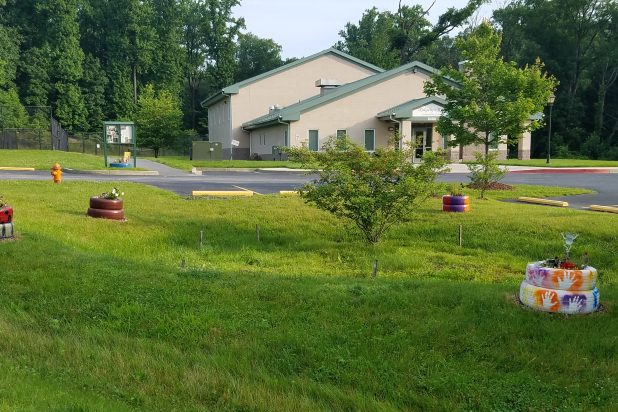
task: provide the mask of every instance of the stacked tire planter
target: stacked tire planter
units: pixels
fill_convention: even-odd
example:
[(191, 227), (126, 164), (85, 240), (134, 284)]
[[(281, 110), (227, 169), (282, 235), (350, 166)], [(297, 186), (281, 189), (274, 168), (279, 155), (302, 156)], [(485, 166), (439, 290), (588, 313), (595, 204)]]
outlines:
[(442, 210), (446, 212), (468, 212), (470, 209), (469, 195), (463, 195), (459, 196), (455, 195), (443, 195), (442, 200)]
[(587, 266), (579, 270), (574, 270), (544, 267), (542, 262), (535, 262), (527, 265), (526, 276), (520, 287), (520, 301), (525, 305), (536, 310), (549, 312), (571, 314), (582, 314), (594, 312), (599, 308), (599, 292), (596, 286), (598, 278), (597, 270), (591, 266)]
[(10, 238), (14, 237), (13, 212), (13, 208), (9, 205), (0, 208), (0, 239)]
[(123, 199), (109, 199), (97, 197), (90, 197), (90, 206), (87, 212), (87, 215), (92, 217), (116, 220), (124, 220)]

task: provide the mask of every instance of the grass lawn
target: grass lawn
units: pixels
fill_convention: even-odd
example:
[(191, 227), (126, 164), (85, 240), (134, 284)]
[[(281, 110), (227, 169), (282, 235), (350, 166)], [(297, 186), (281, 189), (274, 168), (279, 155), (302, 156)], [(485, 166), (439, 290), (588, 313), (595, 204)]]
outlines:
[(545, 159), (534, 159), (526, 160), (510, 159), (497, 162), (500, 164), (518, 166), (550, 167), (618, 167), (618, 161), (600, 160), (570, 159), (551, 159), (548, 166)]
[[(185, 199), (164, 191), (137, 184), (0, 181), (1, 194), (13, 204), (19, 239), (0, 244), (0, 410), (58, 410), (307, 411), (488, 410), (611, 410), (618, 402), (618, 319), (615, 303), (618, 297), (618, 216), (498, 201), (499, 196), (581, 194), (582, 190), (520, 187), (513, 193), (489, 193), (490, 200), (473, 199), (470, 214), (440, 213), (440, 199), (430, 199), (410, 223), (394, 228), (377, 247), (365, 246), (354, 232), (327, 214), (303, 204), (298, 197), (263, 196), (241, 199)], [(522, 309), (514, 300), (527, 262), (561, 252), (563, 231), (580, 232), (572, 254), (578, 256), (587, 250), (602, 276), (601, 301), (606, 310), (589, 316), (555, 316)], [(115, 185), (125, 192), (127, 223), (86, 218), (87, 198)], [(370, 278), (373, 259), (379, 259), (379, 276)], [(457, 246), (459, 224), (464, 227), (464, 246)], [(255, 224), (261, 225), (261, 242), (255, 241)], [(199, 230), (204, 230), (204, 248), (198, 248)]]
[(193, 167), (216, 168), (292, 168), (297, 169), (303, 166), (299, 163), (288, 161), (276, 161), (242, 160), (201, 161), (194, 160), (190, 160), (186, 157), (182, 156), (165, 156), (157, 158), (152, 157), (147, 159), (159, 162), (172, 167), (187, 171), (191, 171)]
[(103, 165), (104, 161), (103, 156), (98, 156), (87, 154), (59, 151), (37, 150), (0, 150), (0, 166), (9, 167), (30, 167), (39, 170), (50, 170), (56, 160), (59, 162), (62, 168), (68, 168), (82, 170), (96, 170), (105, 169)]

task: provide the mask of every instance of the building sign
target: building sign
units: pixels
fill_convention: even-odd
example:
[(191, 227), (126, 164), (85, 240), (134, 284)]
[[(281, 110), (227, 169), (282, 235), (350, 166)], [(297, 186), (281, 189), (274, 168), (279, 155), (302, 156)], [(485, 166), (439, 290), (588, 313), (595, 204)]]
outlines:
[(436, 119), (442, 115), (443, 109), (441, 106), (432, 103), (421, 107), (416, 109), (412, 111), (412, 117), (415, 118), (419, 117), (423, 118), (427, 117)]

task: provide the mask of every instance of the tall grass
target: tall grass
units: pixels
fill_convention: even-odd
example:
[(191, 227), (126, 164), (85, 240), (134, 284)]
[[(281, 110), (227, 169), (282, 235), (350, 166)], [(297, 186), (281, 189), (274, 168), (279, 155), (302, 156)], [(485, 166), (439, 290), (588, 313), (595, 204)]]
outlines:
[[(52, 186), (50, 182), (0, 182), (0, 191), (14, 206), (18, 240), (0, 243), (0, 369), (0, 410), (445, 410), (576, 410), (609, 409), (618, 401), (616, 322), (617, 216), (502, 202), (503, 193), (484, 201), (473, 198), (472, 212), (463, 215), (438, 212), (440, 199), (430, 199), (411, 221), (389, 232), (381, 245), (365, 246), (353, 230), (294, 197), (265, 196), (243, 199), (187, 199), (139, 184), (117, 183), (125, 194), (126, 223), (86, 218), (88, 196), (109, 190), (109, 185), (81, 181)], [(551, 316), (523, 309), (513, 300), (528, 261), (556, 254), (561, 250), (560, 231), (580, 232), (574, 253), (588, 252), (604, 279), (600, 289), (604, 312), (580, 317)], [(582, 192), (578, 190), (522, 187), (510, 195), (553, 195)], [(379, 260), (378, 277), (370, 278), (373, 259)], [(458, 225), (464, 227), (463, 246), (458, 246)], [(255, 239), (255, 224), (261, 225), (261, 242)], [(199, 247), (199, 232), (204, 230), (204, 245)]]

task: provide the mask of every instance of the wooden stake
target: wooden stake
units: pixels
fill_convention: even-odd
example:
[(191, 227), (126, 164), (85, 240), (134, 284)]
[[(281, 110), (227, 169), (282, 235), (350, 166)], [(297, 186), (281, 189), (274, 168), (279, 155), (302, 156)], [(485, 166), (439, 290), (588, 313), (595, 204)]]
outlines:
[(460, 248), (462, 246), (463, 236), (463, 229), (461, 223), (459, 226), (459, 244)]
[(258, 243), (260, 240), (260, 228), (259, 224), (256, 224), (256, 236)]
[(373, 277), (374, 279), (377, 275), (378, 267), (378, 260), (374, 260), (373, 265), (372, 279)]
[(204, 247), (203, 246), (203, 238), (204, 232), (202, 229), (200, 232), (200, 248)]

